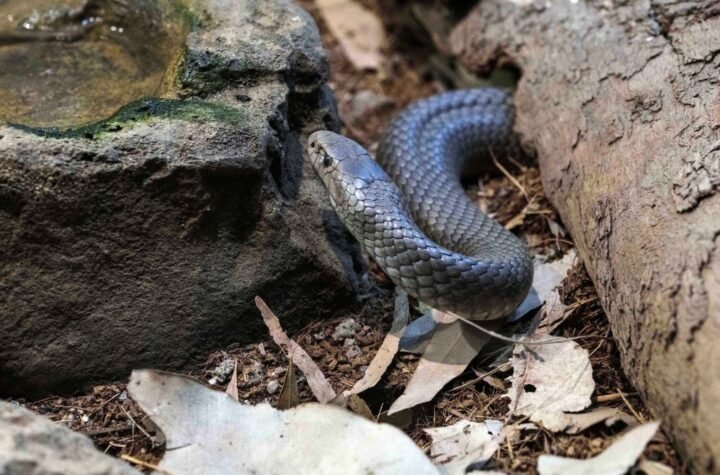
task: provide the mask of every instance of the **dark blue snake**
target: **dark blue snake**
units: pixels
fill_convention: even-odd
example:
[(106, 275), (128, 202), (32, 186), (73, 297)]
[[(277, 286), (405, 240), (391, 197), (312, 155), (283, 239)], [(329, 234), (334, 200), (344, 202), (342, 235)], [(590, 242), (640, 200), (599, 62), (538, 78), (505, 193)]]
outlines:
[(393, 282), (427, 305), (475, 320), (500, 318), (509, 314), (524, 300), (531, 286), (533, 274), (532, 261), (525, 246), (517, 237), (479, 210), (467, 196), (459, 179), (478, 160), (488, 160), (491, 155), (516, 154), (519, 149), (512, 130), (514, 111), (509, 93), (499, 89), (474, 89), (439, 94), (417, 102), (402, 111), (391, 124), (377, 154), (377, 163), (359, 144), (341, 135), (327, 131), (314, 132), (309, 138), (308, 151), (314, 168), (329, 192), (332, 205), (346, 226)]

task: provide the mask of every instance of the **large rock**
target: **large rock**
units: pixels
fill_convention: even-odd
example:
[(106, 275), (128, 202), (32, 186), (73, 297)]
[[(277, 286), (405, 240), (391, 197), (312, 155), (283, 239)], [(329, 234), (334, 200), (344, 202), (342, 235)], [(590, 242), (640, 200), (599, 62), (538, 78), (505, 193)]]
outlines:
[(184, 59), (177, 73), (178, 100), (144, 100), (129, 105), (107, 121), (61, 133), (0, 124), (0, 342), (0, 393), (33, 396), (49, 392), (70, 391), (98, 381), (126, 377), (134, 367), (180, 368), (196, 363), (211, 350), (265, 336), (253, 299), (260, 294), (291, 329), (348, 308), (354, 301), (358, 285), (359, 251), (329, 207), (325, 193), (303, 158), (306, 135), (317, 129), (338, 127), (334, 102), (326, 87), (327, 63), (315, 25), (307, 13), (288, 1), (206, 0), (201, 5), (209, 25), (188, 35)]
[(97, 450), (90, 439), (12, 403), (0, 401), (0, 473), (10, 475), (16, 474), (21, 475), (82, 475), (86, 474), (101, 475), (140, 475), (138, 471), (126, 464)]

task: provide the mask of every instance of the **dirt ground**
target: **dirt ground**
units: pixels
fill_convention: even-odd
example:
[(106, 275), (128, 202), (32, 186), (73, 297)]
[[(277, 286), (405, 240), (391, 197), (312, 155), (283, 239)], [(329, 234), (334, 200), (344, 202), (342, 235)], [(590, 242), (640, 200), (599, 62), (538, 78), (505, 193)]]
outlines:
[[(446, 68), (437, 66), (432, 46), (412, 35), (405, 3), (365, 1), (384, 22), (391, 39), (385, 50), (385, 63), (382, 71), (358, 72), (347, 60), (337, 42), (319, 18), (313, 0), (300, 2), (317, 18), (331, 59), (331, 86), (335, 90), (346, 133), (373, 151), (389, 119), (409, 102), (455, 85)], [(95, 387), (90, 393), (73, 397), (52, 397), (24, 404), (31, 409), (92, 438), (100, 449), (112, 455), (152, 464), (159, 462), (164, 450), (149, 420), (128, 396), (123, 383)], [(545, 199), (537, 167), (510, 161), (504, 168), (469, 184), (468, 192), (482, 208), (522, 237), (534, 253), (557, 259), (574, 246), (557, 215)], [(618, 407), (642, 422), (653, 419), (622, 373), (618, 352), (606, 318), (583, 266), (579, 262), (564, 282), (561, 294), (573, 313), (554, 334), (569, 337), (588, 337), (577, 341), (590, 352), (596, 386), (592, 407)], [(362, 312), (335, 320), (315, 322), (292, 337), (311, 355), (338, 392), (352, 387), (373, 357), (392, 321), (392, 298), (386, 298), (387, 305), (369, 304)], [(508, 384), (503, 378), (509, 373), (497, 373), (494, 378), (478, 378), (486, 371), (489, 357), (480, 355), (462, 376), (453, 381), (432, 401), (415, 409), (407, 419), (395, 422), (426, 450), (430, 441), (421, 428), (448, 425), (464, 418), (479, 421), (489, 418), (505, 418), (509, 401), (502, 397)], [(251, 403), (265, 401), (275, 404), (289, 361), (268, 336), (267, 341), (247, 346), (222, 349), (208, 357), (204, 370), (190, 374), (215, 388), (224, 390), (229, 378), (228, 361), (238, 361), (238, 390), (240, 399)], [(545, 453), (585, 459), (601, 452), (623, 428), (621, 423), (609, 428), (600, 424), (578, 435), (555, 434), (542, 429), (522, 432), (519, 439), (502, 445), (486, 469), (496, 469), (511, 473), (536, 473), (537, 457)], [(383, 420), (382, 413), (402, 392), (417, 363), (418, 356), (400, 353), (380, 384), (362, 395), (371, 410)], [(644, 457), (670, 466), (678, 473), (686, 473), (685, 467), (661, 433), (645, 448)], [(347, 318), (353, 318), (360, 326), (353, 339), (359, 352), (332, 338), (336, 326)], [(379, 293), (391, 296), (391, 285), (383, 273), (369, 262), (370, 273)], [(305, 402), (313, 399), (303, 378), (299, 377), (300, 398)]]

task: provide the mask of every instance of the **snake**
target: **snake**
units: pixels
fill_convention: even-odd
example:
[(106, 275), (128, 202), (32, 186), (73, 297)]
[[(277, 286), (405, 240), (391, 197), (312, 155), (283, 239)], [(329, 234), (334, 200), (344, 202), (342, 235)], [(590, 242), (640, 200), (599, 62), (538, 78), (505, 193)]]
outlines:
[(312, 166), (327, 190), (331, 204), (345, 226), (394, 284), (419, 301), (433, 308), (472, 320), (489, 320), (507, 316), (523, 302), (531, 287), (533, 275), (532, 260), (526, 247), (520, 239), (482, 211), (468, 196), (460, 179), (495, 155), (517, 154), (520, 143), (513, 131), (515, 112), (510, 91), (497, 88), (480, 88), (443, 92), (414, 102), (400, 112), (391, 122), (378, 148), (375, 160), (366, 149), (348, 137), (326, 130), (315, 131), (308, 137), (307, 152)]

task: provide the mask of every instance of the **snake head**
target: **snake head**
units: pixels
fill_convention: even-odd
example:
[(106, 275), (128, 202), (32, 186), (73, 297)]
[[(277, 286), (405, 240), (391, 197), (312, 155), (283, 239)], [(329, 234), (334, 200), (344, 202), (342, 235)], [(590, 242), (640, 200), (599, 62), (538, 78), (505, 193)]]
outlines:
[(308, 153), (313, 167), (323, 183), (326, 187), (335, 206), (351, 201), (353, 196), (362, 199), (358, 194), (375, 181), (392, 182), (388, 176), (363, 147), (351, 139), (330, 131), (319, 131), (312, 134), (308, 140)]

